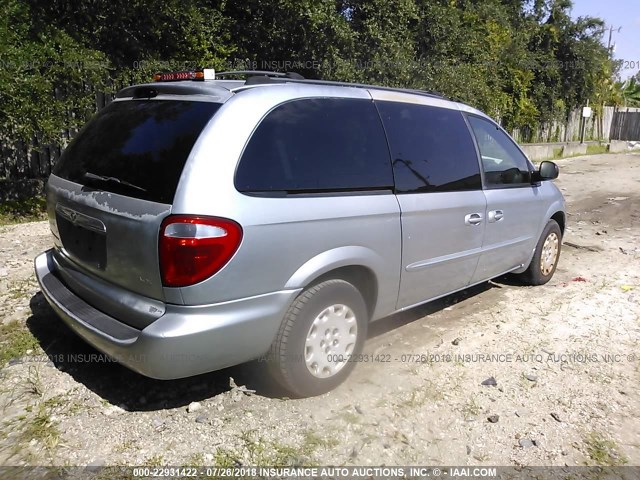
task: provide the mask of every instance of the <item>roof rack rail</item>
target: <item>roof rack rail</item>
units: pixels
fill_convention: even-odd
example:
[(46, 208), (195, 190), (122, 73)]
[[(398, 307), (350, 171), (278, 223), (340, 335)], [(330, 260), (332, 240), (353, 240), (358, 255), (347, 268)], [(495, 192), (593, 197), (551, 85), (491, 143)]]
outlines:
[(247, 85), (251, 85), (275, 83), (297, 83), (321, 85), (332, 86), (343, 86), (359, 88), (367, 88), (388, 91), (409, 93), (447, 100), (451, 100), (441, 93), (409, 88), (402, 88), (388, 87), (376, 85), (336, 81), (307, 79), (296, 73), (292, 72), (285, 73), (277, 72), (249, 71), (238, 71), (236, 72), (228, 72), (216, 73), (216, 76), (238, 74), (248, 75)]
[(305, 78), (301, 75), (294, 72), (285, 72), (287, 73), (279, 72), (266, 71), (254, 70), (241, 70), (237, 71), (233, 71), (217, 72), (215, 77), (233, 76), (237, 75), (252, 76), (260, 76), (280, 78), (287, 79), (292, 79), (301, 80)]
[(243, 75), (248, 77), (246, 82), (246, 86), (253, 85), (275, 83), (299, 83), (332, 86), (343, 86), (359, 88), (367, 88), (387, 91), (408, 93), (447, 100), (452, 100), (441, 93), (436, 92), (407, 88), (386, 87), (377, 85), (336, 81), (307, 79), (298, 73), (292, 72), (279, 72), (252, 70), (242, 70), (240, 71), (216, 72), (216, 77), (220, 77), (238, 75)]
[(388, 87), (376, 85), (356, 83), (320, 80), (304, 79), (285, 79), (286, 82), (314, 84), (332, 86), (345, 86), (359, 88), (365, 88), (396, 92), (409, 93), (447, 100), (449, 100), (449, 98), (437, 92), (433, 92), (416, 89), (404, 88)]

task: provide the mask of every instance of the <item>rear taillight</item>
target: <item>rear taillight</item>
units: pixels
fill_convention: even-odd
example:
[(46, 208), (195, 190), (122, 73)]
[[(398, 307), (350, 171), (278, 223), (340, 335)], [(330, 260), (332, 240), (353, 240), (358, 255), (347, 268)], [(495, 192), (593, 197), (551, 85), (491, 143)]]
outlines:
[(159, 247), (160, 266), (163, 284), (169, 287), (184, 287), (203, 281), (218, 272), (230, 259), (239, 247), (242, 237), (242, 229), (238, 224), (230, 220), (210, 217), (176, 215), (167, 217), (163, 222), (160, 230)]

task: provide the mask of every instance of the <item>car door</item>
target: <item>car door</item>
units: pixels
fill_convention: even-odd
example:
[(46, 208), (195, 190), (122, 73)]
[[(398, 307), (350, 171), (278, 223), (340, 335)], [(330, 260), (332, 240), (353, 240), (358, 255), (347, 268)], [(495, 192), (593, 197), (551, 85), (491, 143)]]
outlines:
[(474, 134), (480, 155), (483, 174), (484, 192), (486, 199), (486, 224), (481, 256), (472, 281), (474, 283), (495, 277), (523, 266), (529, 260), (537, 242), (541, 197), (538, 186), (531, 182), (532, 165), (510, 137), (496, 124), (488, 119), (473, 115), (468, 115), (469, 123)]
[(479, 258), (484, 230), (485, 198), (481, 188), (480, 170), (472, 137), (460, 111), (435, 106), (389, 101), (377, 101), (377, 105), (383, 121), (391, 149), (397, 199), (400, 205), (402, 230), (402, 257), (400, 285), (397, 309), (409, 307), (465, 287), (470, 282)]

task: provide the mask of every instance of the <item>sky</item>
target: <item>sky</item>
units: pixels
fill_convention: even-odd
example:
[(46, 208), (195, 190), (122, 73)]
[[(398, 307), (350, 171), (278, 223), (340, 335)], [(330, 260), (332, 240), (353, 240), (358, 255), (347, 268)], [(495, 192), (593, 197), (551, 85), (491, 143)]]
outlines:
[[(622, 80), (637, 74), (640, 70), (640, 0), (573, 0), (572, 16), (576, 18), (580, 16), (593, 16), (601, 18), (605, 21), (607, 28), (613, 27), (612, 44), (615, 44), (614, 57), (623, 61)], [(603, 40), (606, 46), (608, 41), (609, 33), (608, 29), (604, 36)], [(621, 30), (617, 31), (620, 26)]]

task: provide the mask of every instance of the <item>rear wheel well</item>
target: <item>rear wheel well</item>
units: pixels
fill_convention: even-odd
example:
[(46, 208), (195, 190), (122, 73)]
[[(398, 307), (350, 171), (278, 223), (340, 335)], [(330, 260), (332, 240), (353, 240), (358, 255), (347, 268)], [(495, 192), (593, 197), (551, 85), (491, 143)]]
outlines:
[(330, 279), (342, 279), (354, 285), (360, 292), (364, 300), (367, 307), (367, 312), (370, 319), (377, 303), (378, 288), (377, 281), (374, 273), (369, 268), (362, 266), (354, 265), (338, 268), (327, 272), (313, 280), (308, 287), (312, 285), (317, 284)]
[(564, 235), (565, 225), (565, 217), (563, 212), (559, 211), (553, 215), (552, 214), (551, 219), (556, 221), (558, 224), (560, 228), (562, 235)]

